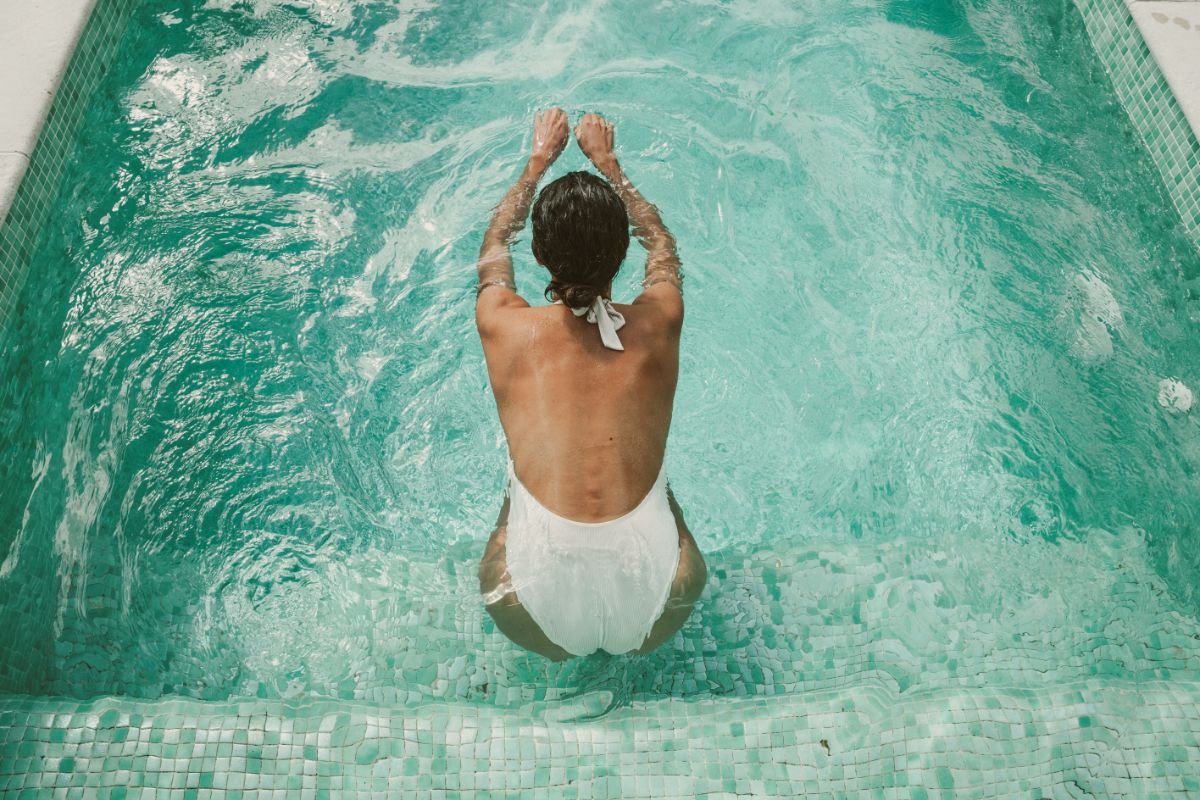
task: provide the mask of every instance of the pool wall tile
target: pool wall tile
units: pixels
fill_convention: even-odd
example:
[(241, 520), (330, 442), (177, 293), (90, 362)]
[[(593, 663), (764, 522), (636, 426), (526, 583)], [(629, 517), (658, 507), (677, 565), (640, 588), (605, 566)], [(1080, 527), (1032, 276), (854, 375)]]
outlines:
[[(0, 229), (0, 332), (7, 328), (28, 271), (29, 264), (55, 198), (84, 112), (118, 48), (136, 4), (135, 0), (103, 0), (95, 5), (76, 47), (47, 115), (22, 179)], [(57, 596), (52, 569), (45, 570), (42, 587), (30, 584), (13, 605), (3, 622), (11, 656), (0, 660), (0, 686), (21, 690), (37, 684), (51, 655), (44, 632), (54, 625), (53, 603), (48, 599)], [(5, 536), (15, 535), (16, 526), (6, 526), (0, 537), (0, 557), (10, 551)], [(53, 559), (31, 551), (23, 556), (48, 565)], [(34, 542), (29, 547), (49, 547), (48, 542)]]
[(0, 160), (0, 173), (11, 173), (24, 167), (24, 174), (0, 227), (0, 332), (6, 328), (27, 272), (31, 256), (50, 210), (50, 204), (56, 196), (66, 161), (75, 142), (77, 128), (96, 88), (116, 53), (132, 11), (138, 4), (133, 0), (102, 0), (94, 6), (73, 53), (25, 167), (23, 154), (17, 159)]
[[(1192, 240), (1200, 244), (1200, 144), (1135, 21), (1129, 6), (1140, 4), (1123, 0), (1074, 0), (1099, 58), (1109, 76), (1118, 97), (1162, 177), (1164, 185)], [(1196, 39), (1200, 47), (1200, 32)]]

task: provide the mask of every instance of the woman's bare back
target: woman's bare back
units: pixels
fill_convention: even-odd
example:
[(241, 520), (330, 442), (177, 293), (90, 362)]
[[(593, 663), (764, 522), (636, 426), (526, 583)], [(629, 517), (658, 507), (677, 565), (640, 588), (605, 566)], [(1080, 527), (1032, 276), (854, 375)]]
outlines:
[[(626, 318), (620, 334), (625, 351), (605, 350), (593, 326), (572, 315), (567, 307), (515, 308), (482, 336), (489, 374), (514, 467), (522, 483), (548, 508), (577, 521), (598, 521), (614, 518), (634, 507), (645, 495), (662, 467), (678, 373), (679, 330), (653, 301), (615, 306)], [(676, 292), (672, 286), (656, 293)]]

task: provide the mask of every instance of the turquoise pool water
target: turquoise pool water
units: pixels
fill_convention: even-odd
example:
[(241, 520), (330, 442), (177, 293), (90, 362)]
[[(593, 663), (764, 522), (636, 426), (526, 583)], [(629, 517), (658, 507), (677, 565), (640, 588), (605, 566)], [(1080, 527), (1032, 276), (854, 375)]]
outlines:
[[(0, 720), (12, 786), (84, 786), (116, 770), (140, 787), (270, 789), (548, 790), (587, 797), (896, 793), (1050, 796), (1169, 794), (1197, 789), (1200, 682), (1200, 434), (1195, 417), (1159, 401), (1172, 380), (1200, 391), (1200, 264), (1066, 2), (565, 3), (556, 5), (215, 2), (142, 7), (88, 116), (2, 353), (0, 384), (0, 610), (12, 635), (0, 651)], [(505, 451), (472, 321), (473, 262), (490, 209), (518, 172), (534, 110), (552, 104), (613, 119), (624, 166), (676, 234), (687, 274), (688, 315), (667, 471), (710, 568), (710, 587), (681, 635), (649, 657), (592, 657), (556, 665), (511, 646), (481, 611), (474, 570), (499, 505)], [(545, 286), (523, 239), (517, 250), (517, 282), (532, 301)], [(642, 264), (634, 254), (613, 289), (618, 302), (632, 299)], [(585, 164), (573, 144), (553, 174)]]

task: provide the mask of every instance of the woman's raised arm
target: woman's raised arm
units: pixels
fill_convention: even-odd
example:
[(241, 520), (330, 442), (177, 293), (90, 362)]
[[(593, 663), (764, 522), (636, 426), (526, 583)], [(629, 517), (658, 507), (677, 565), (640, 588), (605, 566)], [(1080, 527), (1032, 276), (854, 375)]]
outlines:
[(478, 323), (482, 321), (479, 315), (496, 303), (479, 303), (484, 289), (490, 286), (501, 286), (516, 292), (510, 246), (517, 233), (523, 228), (539, 181), (564, 148), (568, 137), (567, 116), (560, 108), (553, 108), (535, 115), (532, 153), (520, 176), (493, 212), (489, 227), (485, 233), (477, 265), (478, 276), (476, 314)]
[(614, 142), (613, 126), (597, 114), (586, 114), (575, 130), (575, 135), (581, 149), (620, 195), (634, 229), (634, 234), (647, 252), (647, 257), (643, 287), (647, 288), (661, 282), (669, 282), (682, 291), (682, 278), (681, 265), (677, 255), (675, 239), (665, 226), (656, 207), (642, 196), (622, 170), (613, 150)]

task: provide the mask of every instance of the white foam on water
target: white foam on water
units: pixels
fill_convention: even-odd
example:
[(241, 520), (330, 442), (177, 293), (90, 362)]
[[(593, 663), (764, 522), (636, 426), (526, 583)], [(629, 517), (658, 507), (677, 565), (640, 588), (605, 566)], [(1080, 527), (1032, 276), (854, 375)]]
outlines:
[(1179, 380), (1164, 377), (1159, 383), (1159, 388), (1157, 397), (1159, 405), (1170, 412), (1181, 413), (1186, 413), (1190, 411), (1194, 403), (1194, 395), (1191, 389)]

